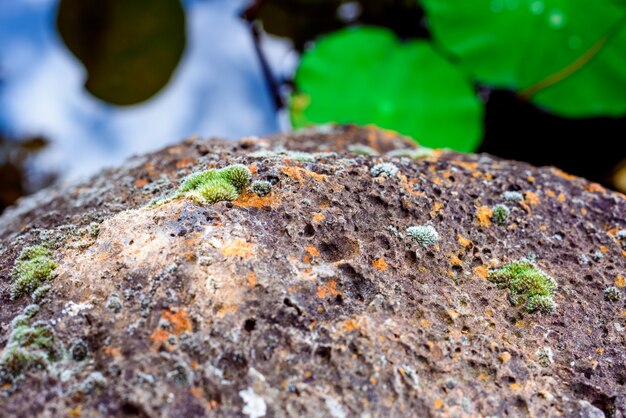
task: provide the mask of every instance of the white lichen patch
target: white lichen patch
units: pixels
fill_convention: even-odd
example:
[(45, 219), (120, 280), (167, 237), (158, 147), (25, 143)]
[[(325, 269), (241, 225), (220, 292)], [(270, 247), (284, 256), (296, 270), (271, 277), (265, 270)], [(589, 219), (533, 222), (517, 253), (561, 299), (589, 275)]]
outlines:
[(267, 407), (266, 403), (262, 397), (255, 393), (253, 387), (249, 387), (245, 390), (242, 390), (238, 393), (243, 400), (245, 405), (241, 412), (246, 415), (247, 415), (251, 418), (257, 418), (265, 416), (267, 411)]

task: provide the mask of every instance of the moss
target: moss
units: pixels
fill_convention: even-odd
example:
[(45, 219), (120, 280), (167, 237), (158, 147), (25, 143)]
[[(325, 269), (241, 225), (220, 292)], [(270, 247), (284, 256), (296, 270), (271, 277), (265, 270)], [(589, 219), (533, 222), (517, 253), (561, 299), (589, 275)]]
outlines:
[(250, 187), (250, 190), (254, 193), (261, 197), (265, 196), (270, 193), (272, 188), (272, 184), (268, 181), (261, 180), (257, 180), (252, 183)]
[(492, 217), (493, 221), (498, 225), (502, 226), (506, 225), (508, 219), (510, 214), (510, 210), (506, 205), (498, 204), (492, 208), (492, 213), (493, 211)]
[(429, 148), (425, 147), (420, 147), (416, 149), (409, 148), (407, 149), (399, 149), (388, 152), (387, 155), (392, 158), (400, 158), (419, 159), (423, 158), (432, 157), (435, 155), (433, 150)]
[(555, 312), (556, 308), (553, 298), (558, 286), (555, 280), (550, 276), (538, 268), (532, 260), (526, 259), (522, 259), (509, 263), (501, 268), (489, 272), (488, 280), (496, 284), (500, 287), (505, 287), (509, 289), (510, 293), (509, 300), (515, 305), (521, 304), (524, 300), (527, 302), (526, 309), (530, 312), (539, 311), (546, 314)]
[(399, 170), (397, 166), (391, 163), (381, 163), (372, 167), (370, 171), (371, 175), (375, 177), (392, 177), (397, 174)]
[(194, 174), (186, 178), (182, 183), (177, 191), (170, 197), (164, 200), (155, 202), (155, 205), (162, 204), (181, 197), (187, 197), (200, 204), (213, 204), (222, 201), (231, 201), (236, 199), (239, 195), (248, 185), (251, 179), (251, 171), (245, 166), (240, 164), (236, 164), (220, 169), (211, 169)]
[(31, 297), (34, 303), (40, 303), (44, 300), (51, 288), (51, 286), (47, 284), (44, 284), (37, 288), (31, 295)]
[(361, 144), (353, 144), (348, 146), (348, 151), (361, 156), (378, 156), (379, 154), (376, 150), (368, 146)]
[(611, 286), (604, 289), (604, 294), (605, 300), (612, 302), (616, 302), (617, 301), (621, 298), (621, 294), (619, 290), (616, 286)]
[(13, 328), (6, 346), (0, 358), (0, 377), (4, 380), (12, 380), (27, 371), (36, 368), (43, 369), (47, 369), (50, 363), (61, 360), (64, 355), (64, 349), (62, 344), (56, 335), (51, 325), (43, 321), (36, 321), (30, 326), (27, 315), (20, 315), (13, 320)]
[(412, 226), (406, 229), (406, 234), (414, 240), (420, 245), (425, 248), (429, 247), (435, 244), (439, 239), (439, 235), (435, 228), (431, 226), (426, 226), (423, 225), (419, 226)]
[(46, 281), (52, 277), (53, 273), (57, 266), (56, 262), (52, 256), (52, 252), (47, 248), (43, 246), (33, 246), (24, 248), (16, 261), (12, 271), (11, 299), (17, 299), (25, 294), (32, 293)]

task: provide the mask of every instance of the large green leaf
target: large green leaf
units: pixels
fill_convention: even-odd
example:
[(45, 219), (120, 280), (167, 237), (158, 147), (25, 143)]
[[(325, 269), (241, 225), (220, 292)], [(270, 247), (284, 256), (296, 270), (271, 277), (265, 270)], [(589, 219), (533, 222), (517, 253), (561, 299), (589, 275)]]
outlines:
[(626, 4), (617, 0), (599, 0), (593, 1), (569, 0), (420, 0), (426, 10), (429, 23), (436, 41), (458, 58), (459, 64), (483, 83), (497, 87), (510, 88), (550, 110), (569, 116), (590, 116), (602, 114), (620, 114), (626, 112), (626, 69), (624, 65), (626, 46), (623, 29)]
[(88, 73), (86, 84), (87, 90), (100, 99), (114, 104), (125, 105), (133, 104), (146, 100), (158, 92), (169, 80), (179, 61), (185, 46), (185, 16), (180, 0), (61, 0), (58, 11), (57, 24), (60, 33), (67, 46), (85, 66)]
[(476, 148), (481, 139), (483, 106), (464, 74), (435, 52), (430, 43), (421, 40), (402, 43), (388, 30), (374, 27), (360, 27), (338, 31), (319, 40), (312, 49), (304, 54), (295, 78), (297, 92), (291, 99), (291, 115), (294, 126), (299, 127), (314, 123), (337, 122), (343, 123), (374, 124), (411, 136), (424, 145), (432, 147), (447, 147), (463, 151), (470, 151)]

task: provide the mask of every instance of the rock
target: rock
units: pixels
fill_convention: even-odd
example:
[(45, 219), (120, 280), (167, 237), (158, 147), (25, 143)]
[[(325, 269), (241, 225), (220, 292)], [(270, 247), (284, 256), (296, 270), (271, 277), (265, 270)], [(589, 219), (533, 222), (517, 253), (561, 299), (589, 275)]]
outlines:
[[(142, 416), (146, 417), (261, 416), (362, 417), (389, 416), (626, 416), (626, 344), (624, 299), (608, 303), (603, 290), (611, 285), (623, 291), (626, 273), (626, 248), (618, 233), (626, 228), (626, 197), (550, 167), (539, 168), (482, 155), (436, 152), (414, 159), (386, 154), (413, 145), (393, 133), (348, 126), (279, 136), (269, 139), (249, 138), (234, 142), (193, 138), (159, 152), (135, 158), (79, 184), (57, 186), (23, 200), (0, 217), (0, 316), (2, 348), (7, 344), (15, 317), (17, 326), (28, 327), (32, 321), (45, 321), (68, 352), (61, 358), (46, 358), (38, 344), (22, 343), (39, 362), (19, 375), (3, 374), (2, 414), (6, 416)], [(256, 180), (272, 183), (267, 196), (244, 191), (237, 199), (204, 206), (182, 197), (160, 205), (149, 204), (174, 192), (185, 177), (197, 171), (245, 163)], [(521, 302), (512, 306), (508, 289), (486, 280), (489, 270), (526, 257), (557, 281), (555, 314), (529, 313)], [(49, 247), (58, 265), (46, 291), (37, 293), (33, 319), (22, 313), (33, 301), (28, 294), (11, 301), (12, 269), (24, 246)], [(430, 247), (421, 246), (404, 233), (413, 224), (433, 227), (440, 238)], [(399, 171), (388, 176), (372, 177), (371, 168), (381, 163), (392, 163)], [(493, 206), (506, 205), (510, 213), (503, 226), (493, 220)], [(376, 151), (363, 156), (349, 150), (365, 145)], [(502, 198), (514, 191), (524, 200)]]

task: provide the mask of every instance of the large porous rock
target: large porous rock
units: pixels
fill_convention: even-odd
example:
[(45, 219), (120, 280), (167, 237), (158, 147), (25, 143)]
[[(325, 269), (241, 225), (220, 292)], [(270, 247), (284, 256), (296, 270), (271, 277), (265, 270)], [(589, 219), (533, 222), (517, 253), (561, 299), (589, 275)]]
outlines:
[[(626, 197), (552, 168), (538, 168), (485, 155), (467, 155), (450, 152), (392, 152), (414, 146), (394, 133), (351, 127), (333, 127), (265, 139), (249, 138), (234, 142), (193, 138), (157, 153), (133, 158), (121, 167), (103, 171), (85, 183), (55, 187), (25, 199), (0, 217), (0, 347), (4, 347), (0, 363), (0, 415), (9, 417), (118, 416), (165, 417), (235, 416), (268, 417), (516, 416), (626, 417), (626, 231)], [(196, 199), (180, 198), (152, 206), (150, 202), (174, 193), (185, 175), (237, 163), (248, 166), (255, 180), (266, 180), (274, 185), (265, 197), (246, 190), (234, 201), (203, 205)], [(529, 312), (524, 300), (514, 305), (508, 289), (489, 281), (488, 272), (521, 258), (534, 259), (537, 266), (557, 281), (555, 313)], [(17, 268), (27, 247), (46, 248), (58, 267), (43, 283), (50, 291), (11, 296)], [(412, 226), (428, 226), (426, 236), (422, 246), (406, 229)]]

